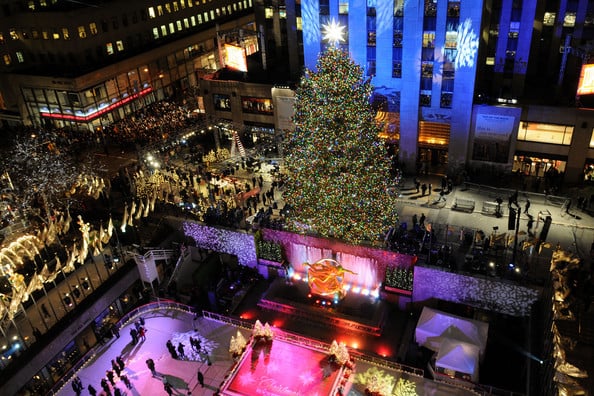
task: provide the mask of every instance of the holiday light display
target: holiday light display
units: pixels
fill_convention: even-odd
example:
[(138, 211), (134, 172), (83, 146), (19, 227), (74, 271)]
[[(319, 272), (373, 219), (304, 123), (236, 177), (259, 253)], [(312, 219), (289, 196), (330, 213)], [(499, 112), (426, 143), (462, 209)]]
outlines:
[(289, 215), (290, 225), (296, 232), (310, 228), (322, 236), (333, 237), (356, 243), (366, 240), (376, 242), (397, 220), (397, 214), (394, 210), (397, 196), (391, 192), (390, 163), (384, 146), (378, 137), (381, 128), (376, 124), (369, 100), (372, 88), (368, 81), (364, 81), (361, 67), (355, 64), (346, 53), (332, 46), (319, 58), (316, 71), (306, 71), (296, 92), (295, 113), (294, 120), (296, 127), (289, 140), (289, 153), (285, 160), (288, 178), (284, 195), (285, 200), (293, 209)]

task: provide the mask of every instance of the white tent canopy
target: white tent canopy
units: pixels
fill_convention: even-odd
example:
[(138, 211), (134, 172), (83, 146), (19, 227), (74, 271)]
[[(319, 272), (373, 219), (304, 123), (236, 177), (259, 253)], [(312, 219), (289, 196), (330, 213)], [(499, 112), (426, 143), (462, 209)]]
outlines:
[(485, 352), (488, 334), (488, 323), (456, 316), (424, 306), (415, 331), (415, 339), (418, 344), (434, 351), (438, 352), (444, 340), (449, 339), (474, 345), (479, 348), (479, 355), (481, 360)]
[(463, 374), (467, 374), (472, 382), (478, 382), (479, 378), (479, 347), (475, 345), (450, 339), (444, 339), (437, 355), (435, 364), (437, 371), (452, 370)]

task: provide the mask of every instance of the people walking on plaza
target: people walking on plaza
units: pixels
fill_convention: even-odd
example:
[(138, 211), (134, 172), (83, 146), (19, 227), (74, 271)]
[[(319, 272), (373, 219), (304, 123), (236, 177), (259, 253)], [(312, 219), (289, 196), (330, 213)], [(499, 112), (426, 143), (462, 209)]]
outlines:
[(92, 396), (96, 396), (97, 392), (97, 391), (90, 383), (87, 388), (90, 395)]
[(145, 328), (141, 326), (139, 329), (138, 334), (141, 340), (144, 341), (146, 340), (146, 332)]
[(164, 389), (169, 396), (171, 396), (173, 392), (173, 390), (170, 383), (165, 379), (164, 380)]
[(124, 374), (120, 376), (120, 378), (125, 385), (128, 389), (132, 389), (132, 385), (130, 380), (129, 379), (127, 375)]
[(430, 184), (432, 183), (428, 184), (428, 195), (431, 195), (432, 193), (432, 184)]
[(415, 214), (412, 216), (413, 230), (418, 224), (418, 218), (417, 214)]
[(120, 376), (121, 370), (119, 364), (114, 360), (116, 359), (112, 359), (111, 362), (113, 371), (119, 376)]
[(527, 199), (525, 205), (525, 214), (528, 214), (529, 212), (529, 210), (531, 203), (529, 199)]
[(112, 386), (115, 385), (114, 372), (111, 370), (106, 370), (106, 376)]
[(425, 196), (427, 191), (427, 184), (425, 183), (423, 183), (421, 187), (422, 196)]
[(111, 395), (111, 389), (110, 389), (108, 381), (104, 378), (102, 378), (101, 382), (101, 386), (104, 391), (107, 395)]
[(417, 178), (415, 178), (414, 182), (415, 184), (417, 194), (418, 193), (420, 192), (420, 188), (421, 184), (420, 180)]
[(82, 393), (83, 386), (80, 380), (77, 376), (75, 376), (72, 381), (72, 387), (76, 394), (78, 396)]
[(118, 387), (114, 387), (114, 396), (123, 396), (123, 393), (122, 392)]
[(422, 229), (423, 228), (425, 224), (424, 225), (426, 217), (424, 213), (422, 213), (419, 220), (419, 225)]
[(203, 386), (204, 388), (204, 377), (203, 373), (199, 370), (197, 373), (197, 377), (198, 381), (202, 388)]
[(170, 352), (171, 356), (173, 359), (177, 359), (178, 357), (177, 351), (176, 350), (171, 341), (172, 340), (168, 340), (166, 344), (167, 347), (169, 352)]
[(123, 371), (125, 367), (125, 363), (121, 356), (117, 356), (116, 358), (116, 362), (117, 362), (120, 368), (120, 371)]
[(157, 376), (156, 375), (155, 363), (154, 363), (153, 359), (150, 358), (146, 360), (146, 364), (147, 366), (150, 370), (153, 377)]
[(177, 350), (179, 357), (183, 359), (185, 358), (184, 344), (180, 342), (178, 345)]

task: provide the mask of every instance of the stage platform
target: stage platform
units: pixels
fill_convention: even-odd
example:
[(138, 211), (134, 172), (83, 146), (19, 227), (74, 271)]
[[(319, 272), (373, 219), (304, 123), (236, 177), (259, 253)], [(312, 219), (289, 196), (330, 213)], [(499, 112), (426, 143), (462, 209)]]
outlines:
[[(287, 283), (284, 279), (278, 278), (271, 285), (267, 292), (257, 304), (262, 309), (277, 312), (302, 321), (315, 323), (319, 325), (328, 326), (345, 331), (361, 334), (377, 336), (381, 335), (386, 313), (386, 307), (384, 302), (369, 296), (353, 293), (349, 293), (335, 305), (331, 300), (315, 296), (309, 297), (309, 287), (307, 283), (302, 281), (294, 281)], [(326, 301), (328, 305), (322, 305), (320, 301)]]

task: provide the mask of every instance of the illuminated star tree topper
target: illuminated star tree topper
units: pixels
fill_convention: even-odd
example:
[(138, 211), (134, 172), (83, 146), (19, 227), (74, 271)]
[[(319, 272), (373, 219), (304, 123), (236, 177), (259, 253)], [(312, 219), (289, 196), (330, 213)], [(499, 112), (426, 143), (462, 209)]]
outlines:
[(341, 25), (333, 18), (329, 23), (323, 25), (323, 40), (331, 44), (336, 46), (337, 44), (345, 41), (344, 37), (345, 33), (345, 27)]
[(380, 130), (369, 102), (372, 88), (369, 82), (364, 80), (361, 67), (353, 62), (345, 51), (331, 46), (318, 60), (317, 71), (307, 71), (296, 92), (295, 113), (294, 120), (296, 128), (289, 137), (289, 154), (285, 159), (288, 178), (283, 196), (292, 209), (288, 219), (291, 227), (298, 231), (309, 228), (322, 236), (333, 237), (355, 243), (365, 240), (376, 241), (398, 220), (395, 209), (397, 195), (391, 192), (394, 183), (390, 175), (390, 163), (385, 146), (378, 136)]

